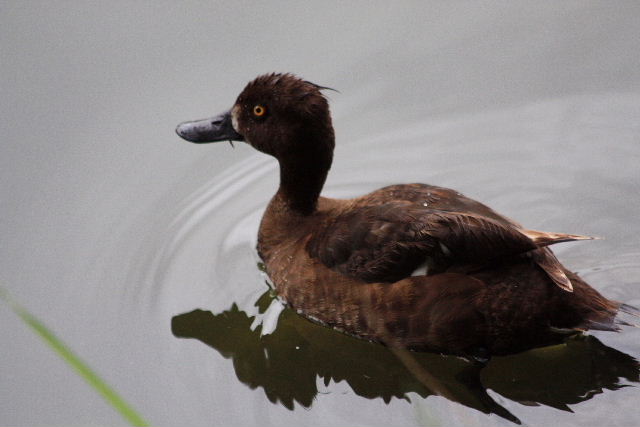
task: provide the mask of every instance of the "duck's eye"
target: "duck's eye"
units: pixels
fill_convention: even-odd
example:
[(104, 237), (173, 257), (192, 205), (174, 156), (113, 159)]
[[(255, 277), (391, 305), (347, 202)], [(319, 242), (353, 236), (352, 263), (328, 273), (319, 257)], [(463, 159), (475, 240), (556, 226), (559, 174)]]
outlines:
[(265, 115), (266, 113), (266, 109), (264, 106), (260, 105), (256, 105), (253, 109), (253, 114), (257, 117), (261, 117)]

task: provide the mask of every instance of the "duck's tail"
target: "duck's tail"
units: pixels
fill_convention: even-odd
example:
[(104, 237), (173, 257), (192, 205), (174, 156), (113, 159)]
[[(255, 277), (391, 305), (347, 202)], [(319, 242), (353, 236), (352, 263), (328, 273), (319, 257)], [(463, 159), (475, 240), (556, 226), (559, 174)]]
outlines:
[(614, 311), (607, 315), (598, 316), (594, 316), (588, 319), (584, 326), (585, 329), (620, 332), (622, 326), (640, 328), (640, 311), (638, 308), (622, 303), (616, 303), (617, 307)]
[(623, 326), (629, 326), (633, 327), (640, 328), (640, 309), (630, 305), (623, 303), (618, 307), (618, 313), (615, 319), (616, 323)]
[(602, 295), (596, 290), (590, 286), (575, 273), (565, 269), (564, 271), (574, 286), (574, 295), (566, 297), (574, 299), (575, 304), (569, 304), (574, 312), (573, 314), (583, 319), (581, 324), (572, 326), (572, 329), (585, 331), (584, 330), (620, 331), (622, 326), (633, 327), (640, 327), (640, 309), (631, 305), (608, 299)]

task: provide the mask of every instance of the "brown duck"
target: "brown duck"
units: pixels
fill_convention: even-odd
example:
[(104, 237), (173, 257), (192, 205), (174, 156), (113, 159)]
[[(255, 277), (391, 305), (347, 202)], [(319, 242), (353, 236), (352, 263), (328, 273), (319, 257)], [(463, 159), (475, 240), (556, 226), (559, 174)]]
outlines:
[[(589, 329), (618, 330), (617, 311), (632, 312), (634, 308), (607, 299), (560, 263), (547, 246), (559, 242), (590, 239), (584, 236), (528, 230), (486, 206), (449, 189), (423, 184), (405, 184), (389, 186), (357, 198), (342, 201), (319, 196), (332, 162), (334, 134), (328, 103), (320, 90), (327, 89), (289, 74), (261, 75), (246, 86), (230, 110), (214, 118), (179, 124), (176, 132), (190, 142), (243, 141), (278, 160), (280, 168), (280, 186), (264, 212), (259, 231), (258, 249), (278, 295), (300, 314), (353, 335), (393, 346), (458, 354), (488, 353), (504, 354), (561, 341), (566, 335)], [(411, 275), (421, 265), (428, 266), (425, 275)]]

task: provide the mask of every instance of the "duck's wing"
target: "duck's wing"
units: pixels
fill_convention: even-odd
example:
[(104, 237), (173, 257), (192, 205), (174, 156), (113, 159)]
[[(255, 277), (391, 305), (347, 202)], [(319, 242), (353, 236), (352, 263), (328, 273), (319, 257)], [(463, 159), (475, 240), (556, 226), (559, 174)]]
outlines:
[(554, 233), (547, 233), (521, 229), (510, 223), (472, 213), (453, 212), (431, 209), (405, 201), (395, 201), (379, 205), (346, 211), (329, 221), (311, 237), (307, 244), (309, 254), (327, 266), (346, 275), (370, 282), (392, 282), (408, 276), (425, 260), (432, 265), (478, 265), (503, 257), (512, 256), (532, 251), (536, 252), (532, 257), (558, 286), (570, 291), (571, 283), (566, 277), (560, 264), (549, 250), (539, 253), (535, 250), (556, 242), (583, 239), (587, 237)]

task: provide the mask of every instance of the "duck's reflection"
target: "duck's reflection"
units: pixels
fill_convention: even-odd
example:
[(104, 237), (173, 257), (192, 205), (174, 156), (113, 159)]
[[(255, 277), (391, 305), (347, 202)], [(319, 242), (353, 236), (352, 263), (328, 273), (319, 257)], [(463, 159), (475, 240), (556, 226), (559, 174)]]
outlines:
[[(407, 399), (407, 393), (414, 392), (423, 397), (436, 394), (486, 413), (494, 413), (517, 423), (518, 419), (487, 394), (488, 387), (506, 398), (528, 405), (539, 404), (569, 410), (568, 405), (587, 400), (606, 389), (613, 390), (621, 388), (623, 379), (639, 383), (639, 364), (633, 357), (606, 346), (592, 336), (572, 337), (565, 344), (537, 349), (511, 356), (493, 358), (488, 364), (482, 365), (453, 356), (392, 350), (377, 344), (356, 339), (311, 322), (286, 309), (280, 314), (277, 327), (271, 334), (261, 336), (261, 326), (251, 329), (254, 319), (234, 306), (217, 315), (199, 309), (172, 318), (172, 331), (176, 337), (195, 338), (214, 348), (226, 358), (232, 358), (238, 379), (252, 388), (262, 387), (271, 402), (280, 402), (291, 410), (295, 401), (306, 407), (311, 406), (318, 392), (317, 377), (322, 378), (325, 384), (345, 380), (356, 394), (368, 398), (381, 398), (388, 403), (392, 397)], [(267, 291), (255, 303), (262, 314), (273, 300)]]

